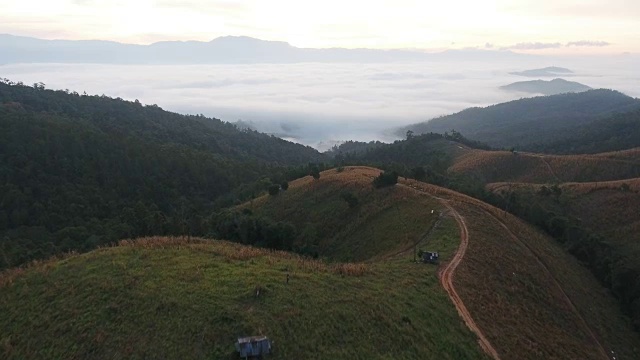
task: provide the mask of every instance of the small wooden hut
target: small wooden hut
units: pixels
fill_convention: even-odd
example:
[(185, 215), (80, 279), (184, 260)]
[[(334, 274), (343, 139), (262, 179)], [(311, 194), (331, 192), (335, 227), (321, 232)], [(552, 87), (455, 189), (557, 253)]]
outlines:
[(272, 344), (270, 340), (265, 336), (254, 336), (248, 337), (238, 338), (235, 347), (241, 358), (245, 359), (254, 358), (262, 358), (266, 355), (270, 354)]

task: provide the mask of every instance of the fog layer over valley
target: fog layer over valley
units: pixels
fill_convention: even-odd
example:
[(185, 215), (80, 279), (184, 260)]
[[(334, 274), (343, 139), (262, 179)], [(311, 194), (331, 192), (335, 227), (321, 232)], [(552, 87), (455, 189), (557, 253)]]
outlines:
[(390, 130), (400, 126), (427, 120), (475, 106), (484, 106), (535, 95), (503, 91), (498, 87), (522, 80), (522, 77), (509, 73), (548, 66), (561, 66), (573, 70), (571, 80), (596, 88), (612, 88), (634, 97), (640, 96), (640, 71), (634, 64), (638, 59), (634, 56), (579, 58), (551, 58), (536, 56), (524, 56), (520, 59), (482, 62), (469, 60), (374, 64), (328, 63), (213, 65), (111, 65), (89, 64), (15, 64), (0, 66), (0, 76), (29, 84), (43, 82), (48, 88), (100, 94), (132, 100), (137, 99), (146, 104), (156, 104), (167, 110), (183, 113), (202, 114), (231, 122), (241, 121), (256, 129), (324, 150), (339, 141), (350, 140), (368, 141), (373, 140), (391, 141), (395, 138)]

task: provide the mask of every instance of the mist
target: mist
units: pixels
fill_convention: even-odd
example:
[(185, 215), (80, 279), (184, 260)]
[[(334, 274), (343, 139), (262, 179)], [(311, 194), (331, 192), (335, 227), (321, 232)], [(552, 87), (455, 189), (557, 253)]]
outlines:
[(574, 71), (570, 79), (595, 88), (611, 88), (635, 97), (640, 96), (640, 72), (637, 68), (638, 57), (628, 56), (583, 58), (530, 56), (514, 61), (473, 61), (469, 60), (371, 64), (339, 63), (176, 65), (30, 64), (0, 65), (0, 76), (29, 84), (42, 81), (50, 89), (63, 89), (140, 101), (145, 104), (157, 104), (166, 110), (188, 114), (201, 114), (231, 122), (241, 121), (258, 130), (324, 150), (337, 142), (348, 140), (372, 141), (393, 141), (392, 129), (476, 106), (485, 106), (533, 95), (501, 91), (499, 86), (530, 79), (508, 73), (534, 68), (549, 66), (566, 67)]

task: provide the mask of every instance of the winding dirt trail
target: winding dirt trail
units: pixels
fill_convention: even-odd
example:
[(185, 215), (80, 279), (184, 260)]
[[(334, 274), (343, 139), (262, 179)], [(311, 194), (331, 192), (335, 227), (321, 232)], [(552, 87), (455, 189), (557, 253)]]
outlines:
[(499, 360), (500, 358), (497, 352), (475, 322), (466, 306), (458, 294), (453, 284), (453, 278), (457, 267), (463, 259), (469, 244), (468, 228), (464, 219), (449, 203), (449, 201), (429, 193), (417, 187), (402, 184), (402, 185), (413, 189), (423, 194), (436, 199), (446, 207), (453, 216), (457, 223), (460, 229), (460, 236), (461, 242), (452, 260), (438, 273), (440, 282), (454, 304), (459, 314), (467, 326), (478, 338), (479, 345), (485, 353), (495, 360)]
[[(474, 321), (465, 305), (453, 286), (453, 278), (456, 268), (462, 260), (466, 252), (469, 241), (468, 229), (464, 218), (450, 205), (449, 200), (438, 197), (418, 187), (408, 186), (415, 190), (432, 197), (441, 202), (453, 215), (461, 231), (461, 243), (452, 260), (439, 272), (440, 282), (445, 289), (468, 328), (476, 334), (480, 345), (484, 351), (494, 359), (500, 359), (499, 355)], [(562, 294), (564, 299), (587, 333), (592, 339), (603, 359), (611, 359), (599, 340), (598, 336), (594, 332), (572, 302), (560, 284), (540, 258), (525, 242), (518, 238), (505, 223), (493, 214), (482, 207), (477, 207), (496, 221), (507, 233), (512, 239), (526, 248), (532, 255), (540, 266), (553, 281)]]
[(499, 360), (500, 358), (497, 352), (476, 324), (471, 315), (458, 294), (453, 284), (453, 278), (457, 267), (462, 260), (466, 252), (469, 243), (468, 230), (464, 219), (446, 200), (437, 198), (453, 215), (460, 229), (460, 233), (461, 242), (459, 247), (453, 258), (439, 274), (440, 282), (448, 294), (455, 306), (459, 314), (462, 318), (469, 329), (477, 335), (479, 344), (484, 351), (495, 360)]

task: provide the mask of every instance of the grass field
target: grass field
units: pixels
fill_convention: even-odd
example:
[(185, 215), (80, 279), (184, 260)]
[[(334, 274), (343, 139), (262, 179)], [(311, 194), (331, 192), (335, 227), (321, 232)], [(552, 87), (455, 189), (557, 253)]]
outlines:
[(640, 148), (636, 148), (632, 149), (612, 152), (603, 153), (595, 155), (596, 156), (609, 158), (629, 161), (640, 162)]
[[(264, 334), (275, 340), (273, 359), (371, 359), (485, 359), (473, 336), (465, 327), (437, 280), (436, 267), (411, 263), (411, 252), (379, 263), (359, 264), (331, 264), (302, 258), (292, 254), (252, 248), (226, 242), (159, 238), (127, 243), (120, 247), (104, 249), (35, 267), (23, 272), (5, 273), (0, 291), (0, 353), (3, 359), (235, 359), (233, 343), (238, 336)], [(445, 236), (438, 236), (438, 246), (446, 257), (453, 253), (457, 244), (455, 222), (442, 227)], [(286, 273), (292, 277), (286, 285)]]
[(640, 177), (640, 162), (637, 155), (640, 151), (635, 149), (629, 151), (591, 155), (547, 155), (528, 153), (520, 153), (514, 154), (507, 151), (494, 151), (472, 150), (456, 158), (453, 165), (449, 168), (450, 172), (470, 175), (485, 183), (506, 182), (542, 183), (587, 182), (620, 180)]

